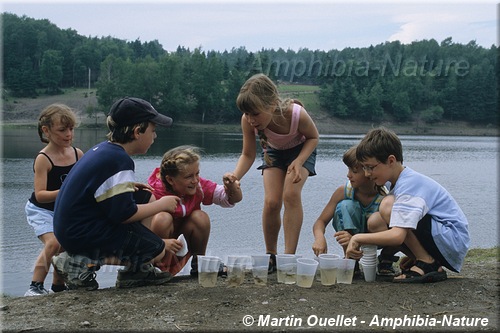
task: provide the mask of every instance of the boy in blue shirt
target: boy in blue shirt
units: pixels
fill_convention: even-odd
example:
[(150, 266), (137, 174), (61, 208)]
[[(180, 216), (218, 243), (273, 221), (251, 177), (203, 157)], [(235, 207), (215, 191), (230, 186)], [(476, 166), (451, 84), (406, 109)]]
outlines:
[(66, 178), (57, 197), (54, 214), (54, 234), (66, 252), (54, 257), (52, 261), (56, 271), (62, 276), (70, 289), (84, 288), (88, 290), (98, 289), (95, 273), (102, 264), (122, 265), (127, 268), (118, 272), (116, 287), (131, 287), (162, 284), (169, 281), (172, 277), (169, 273), (157, 270), (153, 265), (161, 260), (165, 254), (165, 241), (156, 235), (148, 228), (154, 215), (163, 211), (173, 213), (180, 199), (174, 196), (164, 197), (155, 201), (151, 194), (149, 185), (137, 183), (135, 179), (134, 162), (130, 156), (138, 154), (145, 154), (156, 138), (156, 125), (168, 127), (172, 124), (172, 119), (157, 112), (150, 103), (141, 99), (128, 97), (119, 100), (111, 107), (107, 122), (109, 130), (108, 140), (93, 147), (77, 162)]
[(363, 255), (359, 247), (364, 244), (373, 244), (386, 247), (402, 246), (407, 255), (413, 260), (413, 266), (403, 271), (401, 275), (394, 277), (393, 282), (412, 283), (436, 282), (444, 280), (448, 277), (442, 266), (459, 273), (469, 247), (470, 242), (467, 219), (457, 203), (447, 190), (435, 181), (403, 165), (402, 143), (394, 132), (381, 127), (368, 132), (357, 147), (356, 155), (358, 160), (362, 162), (365, 173), (379, 186), (391, 182), (390, 195), (384, 198), (379, 209), (382, 219), (368, 220), (369, 233), (357, 234), (352, 237), (346, 251), (346, 256), (357, 260)]

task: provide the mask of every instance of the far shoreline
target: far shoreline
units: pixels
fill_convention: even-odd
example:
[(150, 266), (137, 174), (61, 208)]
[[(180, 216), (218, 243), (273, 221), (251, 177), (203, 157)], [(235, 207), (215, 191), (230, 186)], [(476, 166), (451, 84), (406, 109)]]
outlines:
[[(337, 134), (342, 135), (363, 135), (372, 128), (383, 126), (388, 128), (400, 135), (417, 135), (440, 136), (483, 136), (500, 137), (500, 129), (492, 126), (473, 126), (463, 122), (446, 122), (430, 125), (423, 125), (415, 123), (403, 124), (396, 124), (388, 122), (377, 124), (370, 122), (363, 122), (344, 120), (330, 118), (328, 119), (315, 119), (316, 125), (320, 134), (333, 135)], [(236, 133), (241, 131), (239, 124), (205, 124), (182, 122), (174, 122), (172, 129), (188, 129), (195, 132), (205, 132)], [(5, 122), (0, 121), (0, 129), (13, 128), (36, 128), (38, 124), (31, 119), (18, 119)], [(80, 128), (106, 128), (104, 116), (100, 116), (96, 123), (96, 118), (84, 117), (80, 118)]]

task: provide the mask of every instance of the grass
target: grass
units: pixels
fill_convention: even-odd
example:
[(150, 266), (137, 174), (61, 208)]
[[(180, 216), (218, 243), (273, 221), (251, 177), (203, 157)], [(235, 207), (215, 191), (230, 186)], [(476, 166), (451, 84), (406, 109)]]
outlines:
[(288, 97), (300, 100), (305, 107), (308, 112), (313, 114), (321, 111), (321, 108), (318, 94), (319, 90), (319, 86), (309, 85), (284, 85), (282, 84), (278, 86), (279, 93), (284, 97)]
[(488, 249), (478, 248), (470, 249), (467, 254), (465, 260), (469, 262), (490, 262), (499, 261), (500, 255), (500, 247), (495, 247), (491, 248), (486, 248)]

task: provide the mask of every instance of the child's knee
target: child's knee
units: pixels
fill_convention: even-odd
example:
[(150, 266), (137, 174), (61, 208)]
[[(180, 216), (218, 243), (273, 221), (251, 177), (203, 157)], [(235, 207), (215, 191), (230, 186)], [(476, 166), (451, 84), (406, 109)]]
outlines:
[(210, 220), (209, 215), (205, 212), (201, 210), (196, 210), (194, 211), (193, 211), (188, 220), (188, 223), (194, 224), (192, 225), (199, 230), (210, 230)]
[(159, 213), (158, 213), (153, 217), (151, 222), (152, 228), (160, 228), (164, 230), (173, 228), (173, 218), (171, 214), (166, 212), (161, 212)]
[(388, 225), (389, 222), (391, 213), (394, 202), (394, 197), (393, 195), (389, 195), (385, 197), (384, 197), (381, 202), (379, 207), (379, 211), (382, 218)]

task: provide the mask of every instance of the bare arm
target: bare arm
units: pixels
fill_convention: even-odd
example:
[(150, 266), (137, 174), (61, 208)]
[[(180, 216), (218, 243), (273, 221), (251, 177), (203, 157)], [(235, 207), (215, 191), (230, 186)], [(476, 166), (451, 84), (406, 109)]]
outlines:
[(316, 221), (313, 226), (313, 233), (315, 240), (312, 247), (313, 251), (316, 255), (323, 253), (327, 253), (327, 243), (325, 235), (326, 228), (329, 223), (333, 217), (337, 205), (344, 197), (344, 186), (339, 186), (332, 195), (329, 201)]
[(242, 115), (241, 121), (241, 125), (243, 137), (243, 143), (242, 152), (239, 158), (236, 166), (232, 174), (236, 179), (241, 180), (248, 171), (255, 161), (256, 155), (256, 136), (253, 128), (246, 119), (245, 115)]
[(138, 204), (136, 213), (122, 223), (129, 223), (139, 221), (152, 216), (160, 212), (165, 211), (170, 213), (174, 213), (178, 203), (180, 202), (180, 198), (176, 196), (164, 196), (155, 201), (144, 204)]
[(405, 240), (408, 232), (412, 231), (409, 229), (398, 227), (392, 227), (391, 229), (379, 232), (371, 233), (360, 233), (353, 236), (350, 241), (346, 251), (346, 258), (350, 258), (357, 259), (361, 258), (362, 254), (360, 250), (360, 246), (366, 244), (371, 244), (381, 246), (397, 246), (402, 244)]
[(304, 143), (303, 147), (296, 159), (292, 162), (288, 168), (287, 173), (295, 173), (293, 181), (295, 184), (301, 180), (300, 171), (303, 165), (307, 159), (312, 153), (317, 146), (319, 141), (319, 133), (313, 121), (305, 109), (301, 107), (299, 122), (298, 131), (304, 135), (306, 139)]

